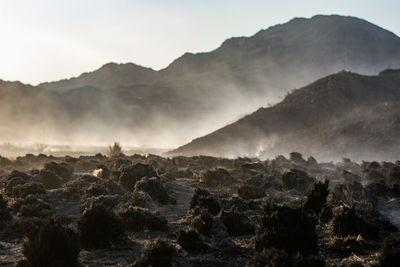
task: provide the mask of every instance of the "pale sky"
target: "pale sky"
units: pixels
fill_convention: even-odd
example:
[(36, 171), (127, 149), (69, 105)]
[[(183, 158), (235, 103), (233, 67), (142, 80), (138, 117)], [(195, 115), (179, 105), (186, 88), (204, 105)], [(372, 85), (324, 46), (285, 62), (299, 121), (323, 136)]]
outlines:
[(253, 0), (180, 0), (37, 0), (0, 0), (0, 80), (17, 80), (33, 84), (77, 76), (83, 72), (91, 71), (108, 62), (126, 63), (131, 62), (158, 70), (165, 67), (175, 59), (186, 52), (203, 52), (215, 49), (226, 39), (235, 36), (250, 36), (261, 30), (280, 23), (284, 23), (295, 17), (311, 17), (317, 14), (336, 14), (360, 17), (400, 35), (400, 0), (338, 0), (332, 1), (318, 0)]

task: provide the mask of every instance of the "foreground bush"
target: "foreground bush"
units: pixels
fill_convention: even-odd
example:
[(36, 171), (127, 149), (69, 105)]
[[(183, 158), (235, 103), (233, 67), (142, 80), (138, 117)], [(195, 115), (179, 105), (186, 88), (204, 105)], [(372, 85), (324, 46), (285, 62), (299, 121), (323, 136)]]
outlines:
[(322, 258), (314, 256), (305, 257), (299, 254), (295, 255), (291, 255), (282, 250), (280, 250), (273, 248), (265, 248), (260, 252), (255, 254), (254, 260), (247, 266), (263, 267), (267, 266), (276, 267), (325, 267), (325, 262)]
[(195, 252), (207, 249), (208, 247), (204, 242), (203, 238), (202, 237), (198, 232), (194, 230), (190, 230), (184, 231), (185, 230), (180, 230), (177, 234), (177, 240), (180, 246), (185, 250), (189, 252)]
[(221, 209), (219, 201), (206, 190), (205, 189), (197, 188), (194, 193), (191, 199), (190, 204), (190, 209), (195, 209), (196, 207), (207, 210), (210, 213), (215, 216), (219, 213)]
[(379, 261), (380, 265), (384, 267), (392, 267), (399, 266), (400, 260), (400, 238), (395, 236), (391, 236), (393, 237), (385, 238), (379, 259)]
[(221, 214), (221, 219), (225, 226), (226, 226), (228, 233), (232, 236), (239, 236), (243, 235), (254, 234), (255, 230), (255, 227), (248, 217), (236, 211), (232, 211), (224, 212), (224, 210)]
[(313, 189), (309, 191), (303, 205), (303, 207), (306, 211), (310, 211), (316, 214), (316, 215), (320, 214), (326, 203), (329, 192), (328, 188), (329, 186), (329, 180), (325, 180), (324, 182), (316, 182), (314, 185)]
[(297, 254), (298, 252), (306, 256), (317, 252), (317, 235), (315, 229), (315, 221), (308, 215), (299, 209), (295, 209), (285, 206), (270, 205), (265, 208), (264, 216), (261, 225), (257, 230), (256, 237), (255, 249), (258, 253), (267, 248), (275, 248), (283, 250), (290, 254)]
[(252, 185), (242, 184), (244, 185), (240, 185), (238, 189), (238, 196), (245, 200), (261, 198), (264, 196), (265, 191), (263, 187), (259, 187)]
[(27, 265), (33, 267), (52, 267), (56, 266), (61, 267), (72, 267), (78, 265), (79, 247), (79, 234), (70, 229), (63, 227), (52, 219), (49, 219), (34, 227), (25, 239), (23, 253), (25, 256)]
[(83, 247), (88, 248), (108, 248), (123, 235), (124, 231), (123, 225), (120, 219), (110, 210), (100, 205), (89, 208), (84, 211), (81, 217), (79, 224), (79, 228), (81, 235), (81, 242)]
[(350, 235), (352, 236), (356, 236), (361, 234), (365, 239), (379, 240), (380, 236), (379, 235), (379, 228), (374, 225), (369, 223), (358, 215), (357, 215), (356, 211), (354, 207), (352, 208), (341, 207), (336, 210), (334, 216), (332, 220), (332, 231), (334, 235), (341, 236), (346, 236)]
[(3, 197), (0, 193), (0, 229), (3, 222), (9, 221), (13, 218), (12, 217), (7, 207), (7, 202)]
[(163, 185), (158, 177), (143, 177), (141, 180), (137, 181), (134, 187), (135, 192), (142, 191), (148, 193), (151, 197), (154, 200), (160, 203), (161, 204), (170, 204), (168, 203), (175, 204), (176, 200), (170, 197), (167, 190)]
[(175, 247), (170, 246), (166, 241), (157, 240), (145, 248), (141, 255), (139, 260), (134, 263), (134, 266), (141, 267), (150, 267), (148, 266), (157, 267), (165, 267), (172, 266), (172, 260), (176, 253)]

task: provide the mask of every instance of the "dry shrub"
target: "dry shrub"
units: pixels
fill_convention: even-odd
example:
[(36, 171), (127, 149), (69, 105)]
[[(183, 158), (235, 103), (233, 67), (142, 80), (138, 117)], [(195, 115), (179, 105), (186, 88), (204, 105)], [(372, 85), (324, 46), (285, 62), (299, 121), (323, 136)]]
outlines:
[(112, 157), (118, 157), (122, 155), (123, 155), (122, 147), (119, 142), (114, 142), (114, 144), (113, 145), (109, 145), (107, 150), (106, 155), (111, 158)]
[(64, 267), (77, 266), (80, 247), (79, 246), (79, 234), (70, 229), (63, 227), (52, 219), (49, 219), (34, 227), (25, 239), (25, 242), (23, 252), (26, 258), (27, 265), (33, 267), (51, 267), (55, 266)]

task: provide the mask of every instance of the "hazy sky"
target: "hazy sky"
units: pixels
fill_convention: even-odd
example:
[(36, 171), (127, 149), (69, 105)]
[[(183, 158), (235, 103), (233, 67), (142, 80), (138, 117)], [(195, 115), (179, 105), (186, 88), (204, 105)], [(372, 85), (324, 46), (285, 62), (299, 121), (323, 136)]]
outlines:
[(86, 71), (91, 71), (108, 62), (132, 62), (156, 69), (163, 68), (185, 52), (201, 52), (216, 49), (225, 39), (235, 36), (251, 36), (261, 29), (280, 23), (286, 22), (294, 17), (310, 17), (316, 14), (335, 14), (356, 16), (367, 20), (400, 35), (400, 0), (337, 0), (333, 1), (315, 0), (277, 0), (273, 1), (231, 0), (144, 0), (140, 1), (132, 0), (0, 0), (0, 79), (9, 80), (19, 80), (26, 83), (36, 84), (40, 82), (72, 77)]

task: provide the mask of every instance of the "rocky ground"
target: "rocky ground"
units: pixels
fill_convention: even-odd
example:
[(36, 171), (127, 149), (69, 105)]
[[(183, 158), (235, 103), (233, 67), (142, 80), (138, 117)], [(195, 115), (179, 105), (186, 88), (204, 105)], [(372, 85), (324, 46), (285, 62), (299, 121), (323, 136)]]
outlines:
[(319, 163), (312, 157), (305, 159), (298, 153), (291, 153), (289, 160), (282, 156), (264, 161), (254, 158), (225, 159), (205, 156), (164, 158), (156, 155), (120, 155), (109, 157), (102, 155), (74, 157), (58, 157), (28, 154), (13, 161), (0, 156), (0, 266), (247, 266), (396, 266), (400, 256), (400, 242), (397, 236), (400, 225), (400, 162), (352, 162), (349, 158), (337, 163)]

